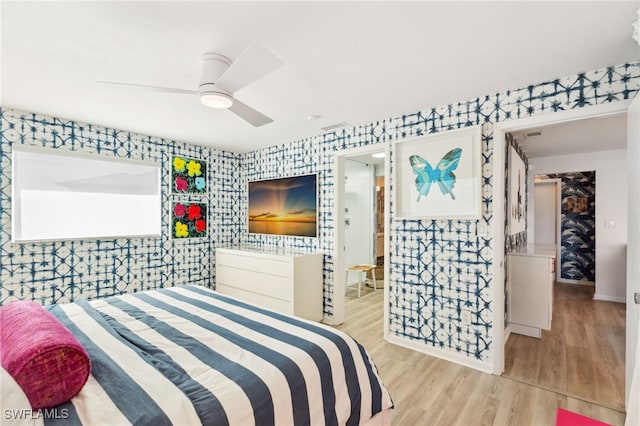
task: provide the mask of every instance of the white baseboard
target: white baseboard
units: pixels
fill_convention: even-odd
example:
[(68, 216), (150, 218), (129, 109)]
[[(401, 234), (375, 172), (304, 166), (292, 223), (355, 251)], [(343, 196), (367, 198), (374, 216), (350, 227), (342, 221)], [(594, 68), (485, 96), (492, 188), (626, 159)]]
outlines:
[(621, 297), (611, 296), (599, 294), (595, 293), (593, 297), (594, 300), (606, 301), (613, 302), (622, 303), (626, 303), (626, 301), (625, 297)]
[(390, 334), (387, 339), (387, 342), (410, 349), (438, 358), (480, 371), (485, 373), (492, 374), (492, 366), (491, 362), (478, 361), (459, 354), (455, 352), (445, 350), (426, 345), (416, 341), (405, 339)]
[(324, 315), (322, 320), (320, 321), (321, 323), (329, 325), (334, 326), (340, 325), (344, 323), (344, 321), (341, 322), (337, 321), (335, 316), (332, 316)]
[(591, 286), (595, 286), (595, 282), (591, 281), (579, 280), (563, 279), (561, 278), (556, 280), (556, 282), (561, 283), (569, 284), (584, 285)]

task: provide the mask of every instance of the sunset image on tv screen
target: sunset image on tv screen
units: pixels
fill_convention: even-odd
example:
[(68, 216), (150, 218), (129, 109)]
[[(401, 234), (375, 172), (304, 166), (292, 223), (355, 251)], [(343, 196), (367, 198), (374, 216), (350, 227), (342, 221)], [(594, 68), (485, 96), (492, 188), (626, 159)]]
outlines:
[(313, 174), (286, 178), (249, 182), (249, 233), (316, 237), (317, 231), (317, 203), (316, 182), (317, 176)]

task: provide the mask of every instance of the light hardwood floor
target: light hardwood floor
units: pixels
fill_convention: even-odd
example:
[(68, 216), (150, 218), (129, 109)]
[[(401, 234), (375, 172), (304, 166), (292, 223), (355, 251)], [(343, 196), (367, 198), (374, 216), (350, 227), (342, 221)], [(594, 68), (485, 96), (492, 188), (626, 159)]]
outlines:
[(505, 347), (505, 376), (591, 401), (620, 410), (624, 409), (625, 339), (625, 305), (620, 303), (597, 301), (593, 300), (594, 289), (590, 286), (557, 283), (554, 287), (554, 306), (551, 331), (543, 330), (541, 340), (512, 333)]
[(614, 425), (624, 425), (625, 413), (504, 377), (484, 373), (388, 343), (383, 338), (382, 326), (383, 308), (383, 292), (366, 289), (360, 300), (347, 296), (346, 303), (347, 321), (338, 328), (355, 337), (368, 351), (375, 363), (382, 379), (392, 397), (395, 408), (392, 412), (392, 424), (397, 426), (426, 425), (546, 425), (551, 426), (555, 424), (556, 408), (563, 408)]

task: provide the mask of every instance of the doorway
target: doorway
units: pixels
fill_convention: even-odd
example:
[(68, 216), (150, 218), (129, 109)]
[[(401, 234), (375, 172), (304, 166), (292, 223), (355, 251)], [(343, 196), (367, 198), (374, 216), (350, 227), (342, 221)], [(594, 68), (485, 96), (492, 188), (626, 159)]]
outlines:
[[(337, 152), (334, 161), (335, 203), (334, 211), (335, 223), (334, 270), (334, 315), (331, 323), (342, 324), (347, 318), (346, 301), (352, 302), (357, 296), (353, 286), (346, 285), (355, 283), (358, 278), (357, 272), (347, 272), (347, 267), (362, 263), (375, 265), (377, 290), (362, 284), (362, 296), (375, 292), (382, 306), (380, 314), (384, 317), (384, 335), (386, 339), (388, 331), (387, 321), (388, 309), (386, 301), (388, 296), (388, 256), (385, 256), (389, 231), (388, 217), (389, 201), (384, 195), (384, 183), (389, 172), (389, 144), (379, 144)], [(368, 272), (368, 279), (372, 280), (372, 274)]]
[(558, 241), (558, 207), (560, 194), (559, 179), (548, 179), (535, 176), (534, 201), (534, 241), (539, 244), (557, 245)]
[[(622, 246), (626, 243), (626, 131), (620, 138), (620, 144), (607, 149), (589, 147), (585, 150), (578, 146), (559, 152), (553, 151), (565, 141), (567, 146), (572, 146), (568, 139), (555, 140), (554, 148), (547, 151), (536, 145), (540, 134), (556, 132), (560, 125), (539, 126), (513, 130), (520, 131), (519, 144), (529, 161), (527, 229), (527, 244), (545, 244), (555, 242), (557, 246), (565, 246), (562, 255), (557, 257), (558, 265), (556, 269), (570, 284), (555, 283), (552, 326), (549, 331), (543, 330), (540, 339), (511, 334), (507, 323), (505, 341), (504, 375), (536, 386), (618, 410), (624, 410), (625, 304), (609, 302), (617, 296), (614, 288), (607, 288), (609, 280), (626, 285), (625, 273), (619, 274), (613, 269), (623, 270), (617, 263), (625, 258), (616, 249), (604, 244), (596, 252), (599, 257), (598, 264), (611, 273), (599, 274), (601, 297), (591, 287), (574, 284), (595, 281), (594, 256), (591, 264), (582, 261), (581, 256), (588, 256), (589, 246), (595, 246), (595, 234)], [(605, 129), (610, 125), (626, 129), (626, 118), (622, 114), (623, 122), (616, 121), (620, 116), (596, 120), (575, 120), (561, 125), (566, 139), (571, 131), (581, 134), (580, 127), (596, 126)], [(594, 187), (596, 176), (602, 184), (603, 199), (599, 199), (598, 216), (596, 220), (595, 191), (586, 191), (582, 186), (592, 182)], [(558, 235), (558, 210), (557, 206), (561, 206), (563, 221), (577, 229), (565, 229)], [(614, 225), (621, 227), (621, 239), (606, 229), (610, 216)], [(588, 216), (593, 225), (587, 226), (581, 223), (581, 215)], [(558, 191), (558, 183), (549, 179), (563, 179), (564, 190)], [(523, 138), (521, 133), (535, 135), (531, 139)], [(559, 202), (558, 195), (562, 192), (566, 192)], [(607, 135), (600, 135), (600, 140), (607, 140)], [(616, 193), (614, 200), (605, 198)], [(570, 182), (564, 186), (565, 175)], [(624, 301), (624, 286), (620, 297)], [(540, 204), (551, 207), (544, 210)]]

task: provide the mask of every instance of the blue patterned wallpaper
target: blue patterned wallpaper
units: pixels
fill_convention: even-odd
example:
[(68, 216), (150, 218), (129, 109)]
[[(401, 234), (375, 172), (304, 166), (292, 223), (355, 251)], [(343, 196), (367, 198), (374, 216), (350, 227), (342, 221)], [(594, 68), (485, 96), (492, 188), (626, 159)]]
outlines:
[[(319, 191), (320, 239), (311, 239), (248, 235), (246, 227), (246, 190), (241, 196), (241, 241), (252, 244), (295, 248), (309, 246), (324, 252), (324, 310), (326, 317), (333, 314), (333, 245), (334, 237), (332, 169), (334, 152), (374, 144), (388, 144), (401, 139), (482, 124), (482, 221), (492, 233), (493, 124), (513, 118), (519, 118), (628, 99), (634, 96), (640, 83), (640, 63), (632, 63), (593, 71), (517, 89), (420, 111), (248, 153), (242, 155), (241, 164), (243, 186), (250, 180), (317, 172), (319, 176)], [(394, 220), (394, 207), (392, 202), (391, 214), (389, 298), (390, 334), (465, 355), (476, 360), (487, 361), (491, 359), (492, 329), (492, 238), (476, 236), (477, 221), (459, 220)], [(462, 325), (463, 310), (472, 317), (471, 326)], [(393, 155), (392, 151), (392, 175), (389, 180), (389, 191), (393, 191)]]
[[(623, 100), (635, 96), (640, 80), (640, 62), (602, 69), (425, 110), (239, 155), (98, 127), (3, 109), (0, 121), (2, 176), (0, 250), (1, 280), (0, 301), (31, 297), (46, 303), (70, 300), (75, 297), (93, 297), (189, 282), (211, 286), (215, 280), (213, 267), (213, 247), (234, 243), (297, 248), (313, 248), (324, 252), (324, 310), (327, 317), (333, 314), (333, 247), (334, 235), (333, 158), (335, 152), (360, 146), (389, 143), (406, 138), (482, 124), (482, 221), (492, 233), (493, 122)], [(10, 152), (12, 143), (32, 144), (132, 158), (153, 159), (162, 163), (164, 172), (163, 185), (167, 189), (168, 158), (173, 154), (210, 160), (208, 205), (211, 236), (205, 240), (172, 241), (166, 233), (159, 239), (140, 239), (105, 241), (81, 241), (39, 244), (13, 244), (9, 242), (10, 218)], [(389, 304), (390, 334), (483, 361), (490, 361), (492, 340), (492, 241), (490, 236), (478, 237), (475, 231), (478, 221), (460, 220), (395, 220), (393, 203), (391, 209)], [(247, 180), (318, 172), (319, 200), (319, 238), (260, 236), (247, 234)], [(165, 194), (163, 223), (169, 223), (168, 206), (173, 197)], [(472, 317), (471, 325), (462, 325), (463, 311)], [(393, 191), (393, 153), (389, 190)]]
[[(561, 248), (560, 263), (561, 279), (595, 282), (595, 239), (596, 235), (595, 222), (595, 206), (596, 194), (595, 175), (595, 171), (582, 172), (541, 175), (548, 178), (561, 178)], [(582, 199), (583, 206), (571, 207), (578, 199)]]
[[(237, 200), (240, 187), (236, 176), (239, 163), (238, 155), (213, 149), (82, 123), (7, 109), (0, 109), (0, 159), (2, 167), (0, 202), (0, 304), (17, 299), (32, 299), (45, 304), (71, 301), (77, 298), (93, 298), (189, 283), (193, 283), (212, 287), (215, 281), (213, 252), (216, 246), (235, 243), (239, 241)], [(114, 157), (152, 161), (162, 164), (163, 234), (158, 238), (133, 238), (22, 243), (11, 243), (11, 152), (14, 144), (34, 146)], [(190, 196), (170, 194), (170, 168), (171, 154), (206, 160), (209, 164), (208, 185), (210, 192), (204, 196)], [(170, 203), (177, 200), (202, 202), (207, 204), (210, 237), (181, 240), (172, 240), (169, 233), (170, 215)]]

